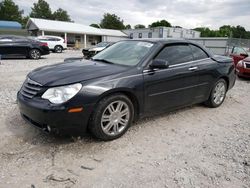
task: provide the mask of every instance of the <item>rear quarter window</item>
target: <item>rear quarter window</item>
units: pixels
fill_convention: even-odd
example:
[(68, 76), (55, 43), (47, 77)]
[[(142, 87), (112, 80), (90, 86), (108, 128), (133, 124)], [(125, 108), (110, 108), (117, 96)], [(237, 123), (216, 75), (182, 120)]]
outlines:
[(198, 60), (208, 58), (209, 57), (207, 53), (199, 47), (194, 45), (190, 45), (190, 47), (191, 47), (194, 59), (194, 60)]

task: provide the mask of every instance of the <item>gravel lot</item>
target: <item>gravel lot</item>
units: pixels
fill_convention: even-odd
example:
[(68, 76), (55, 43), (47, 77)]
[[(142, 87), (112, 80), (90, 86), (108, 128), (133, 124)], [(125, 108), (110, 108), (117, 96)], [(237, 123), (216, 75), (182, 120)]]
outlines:
[(34, 188), (47, 187), (167, 187), (241, 187), (246, 188), (250, 186), (250, 82), (246, 80), (237, 80), (235, 87), (229, 91), (226, 100), (221, 107), (214, 109), (207, 108), (201, 105), (189, 107), (173, 112), (141, 120), (134, 125), (129, 130), (122, 138), (109, 142), (100, 142), (90, 137), (80, 138), (58, 138), (44, 133), (30, 126), (20, 117), (16, 102), (16, 94), (28, 72), (37, 67), (60, 62), (67, 57), (81, 56), (80, 51), (67, 51), (62, 54), (51, 54), (37, 61), (24, 59), (7, 59), (1, 61), (0, 70), (1, 79), (0, 104), (0, 187), (30, 187)]

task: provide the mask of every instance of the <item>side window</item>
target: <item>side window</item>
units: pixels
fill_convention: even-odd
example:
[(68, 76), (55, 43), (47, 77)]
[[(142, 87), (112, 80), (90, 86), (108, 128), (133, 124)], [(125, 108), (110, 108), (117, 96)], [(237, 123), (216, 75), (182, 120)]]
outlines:
[(130, 33), (130, 39), (133, 39), (133, 33)]
[(191, 48), (187, 45), (181, 45), (177, 44), (179, 45), (173, 45), (165, 47), (157, 56), (156, 59), (163, 59), (168, 61), (169, 63), (169, 65), (173, 65), (186, 62), (193, 61), (193, 57), (192, 55)]
[(191, 47), (194, 59), (194, 60), (198, 60), (208, 58), (208, 55), (200, 48), (194, 45), (190, 45), (190, 47)]
[(148, 34), (148, 38), (152, 38), (152, 32), (149, 32)]
[(247, 54), (245, 50), (242, 48), (238, 47), (234, 47), (233, 50), (233, 52), (232, 53), (236, 55), (245, 54)]

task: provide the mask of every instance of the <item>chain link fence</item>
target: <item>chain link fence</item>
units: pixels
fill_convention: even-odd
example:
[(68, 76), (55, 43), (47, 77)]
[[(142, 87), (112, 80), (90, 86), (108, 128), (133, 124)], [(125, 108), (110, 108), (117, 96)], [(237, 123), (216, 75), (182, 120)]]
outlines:
[(250, 49), (250, 39), (245, 39), (233, 38), (229, 38), (228, 41), (228, 46), (231, 47), (236, 46), (245, 48)]

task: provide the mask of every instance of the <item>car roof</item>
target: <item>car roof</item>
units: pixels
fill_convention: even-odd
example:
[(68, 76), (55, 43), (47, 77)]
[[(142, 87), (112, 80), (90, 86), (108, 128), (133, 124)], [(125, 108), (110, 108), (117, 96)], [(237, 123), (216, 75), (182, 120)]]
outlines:
[(26, 38), (28, 38), (26, 36), (12, 35), (0, 35), (0, 38), (6, 38), (4, 37), (15, 38), (23, 38), (21, 39)]
[(42, 36), (38, 36), (38, 38), (50, 38), (48, 37), (52, 38), (56, 38), (63, 39), (63, 38), (59, 36), (45, 35), (44, 36), (40, 35)]
[(162, 39), (160, 38), (154, 38), (146, 39), (148, 38), (143, 39), (144, 38), (140, 39), (129, 39), (124, 41), (137, 41), (150, 42), (152, 43), (164, 45), (169, 44), (174, 44), (178, 43), (182, 44), (180, 43), (192, 44), (198, 46), (206, 52), (209, 56), (213, 56), (213, 53), (207, 49), (203, 46), (198, 43), (191, 41), (187, 39), (173, 38)]
[(194, 43), (186, 39), (172, 38), (163, 39), (159, 38), (153, 38), (145, 39), (147, 38), (143, 39), (143, 38), (141, 39), (131, 39), (134, 41), (143, 41), (148, 42), (159, 43), (163, 44), (176, 43)]

